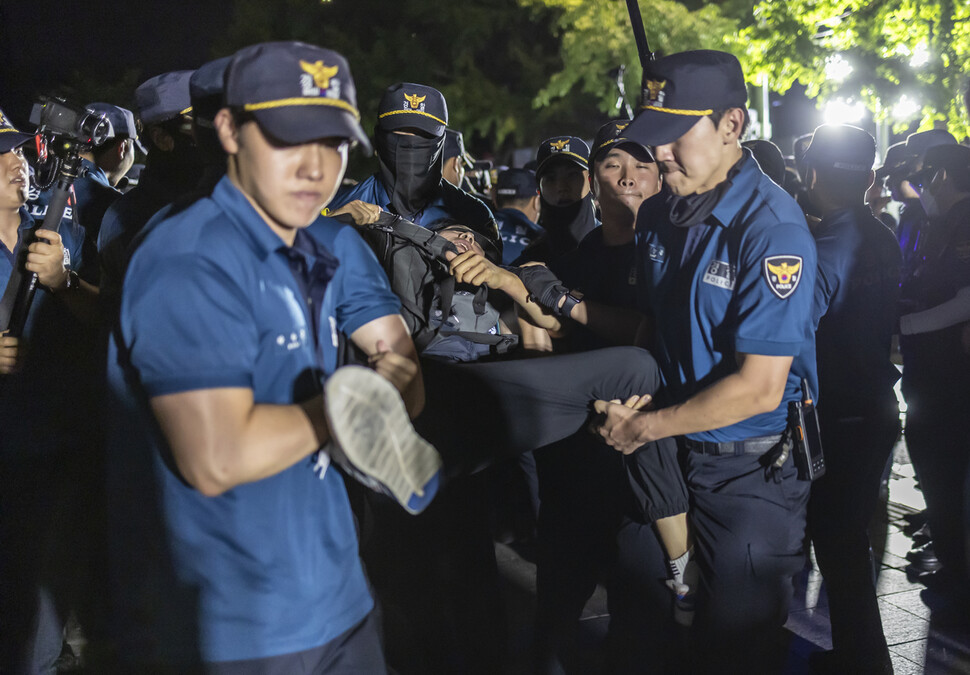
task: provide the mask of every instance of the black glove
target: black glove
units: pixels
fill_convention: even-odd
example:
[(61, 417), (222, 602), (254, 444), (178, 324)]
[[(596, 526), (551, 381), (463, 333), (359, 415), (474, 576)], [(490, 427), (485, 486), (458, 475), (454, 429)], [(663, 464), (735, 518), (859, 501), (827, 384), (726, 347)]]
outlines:
[(570, 308), (576, 303), (564, 303), (562, 308), (558, 307), (562, 298), (567, 295), (569, 291), (556, 276), (553, 272), (543, 265), (536, 265), (523, 267), (512, 267), (506, 268), (518, 276), (529, 293), (532, 300), (557, 317), (569, 316), (563, 309)]

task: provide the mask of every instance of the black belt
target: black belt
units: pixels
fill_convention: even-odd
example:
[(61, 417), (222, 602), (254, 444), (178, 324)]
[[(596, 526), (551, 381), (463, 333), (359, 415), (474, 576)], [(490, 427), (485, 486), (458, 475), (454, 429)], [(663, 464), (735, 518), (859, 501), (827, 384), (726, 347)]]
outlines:
[(718, 442), (698, 441), (683, 437), (682, 441), (688, 450), (702, 454), (720, 456), (739, 456), (747, 454), (761, 455), (772, 449), (781, 441), (782, 434), (768, 436), (754, 437), (740, 441), (726, 442)]

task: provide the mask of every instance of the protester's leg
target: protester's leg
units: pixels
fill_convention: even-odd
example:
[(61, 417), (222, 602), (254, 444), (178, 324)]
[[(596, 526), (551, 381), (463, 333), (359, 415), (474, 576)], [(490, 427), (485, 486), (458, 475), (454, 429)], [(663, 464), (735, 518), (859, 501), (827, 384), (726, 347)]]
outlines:
[(648, 352), (634, 347), (618, 347), (575, 354), (500, 362), (457, 364), (423, 361), (426, 395), (425, 410), (415, 422), (417, 430), (441, 452), (447, 473), (471, 470), (491, 462), (498, 456), (512, 456), (547, 445), (572, 435), (583, 427), (590, 413), (592, 400), (624, 398), (635, 395), (653, 394), (661, 384), (656, 362)]
[(688, 452), (686, 477), (691, 496), (690, 525), (701, 576), (694, 635), (696, 639), (693, 652), (698, 658), (698, 672), (722, 672), (725, 662), (739, 665), (737, 672), (775, 672), (781, 666), (775, 661), (785, 655), (777, 651), (781, 627), (786, 620), (792, 589), (791, 579), (804, 565), (803, 543), (809, 483), (797, 479), (796, 470), (791, 459), (774, 475), (766, 470), (759, 456), (709, 456)]
[(540, 483), (540, 507), (537, 528), (536, 593), (536, 672), (541, 673), (581, 672), (576, 662), (579, 620), (586, 603), (614, 557), (615, 536), (623, 511), (624, 483), (622, 456), (581, 430), (575, 435), (536, 452)]
[(867, 529), (877, 502), (882, 470), (898, 435), (898, 412), (887, 405), (886, 410), (866, 416), (842, 420), (822, 415), (820, 422), (827, 473), (812, 485), (808, 511), (809, 532), (813, 541), (817, 560), (825, 581), (832, 629), (833, 647), (842, 668), (854, 672), (891, 672), (891, 663), (877, 603), (873, 565)]

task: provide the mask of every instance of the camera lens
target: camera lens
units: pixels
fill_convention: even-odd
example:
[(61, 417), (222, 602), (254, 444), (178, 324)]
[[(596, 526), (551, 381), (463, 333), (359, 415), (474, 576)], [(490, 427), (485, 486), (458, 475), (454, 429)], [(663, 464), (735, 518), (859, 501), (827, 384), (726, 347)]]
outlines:
[(110, 131), (110, 125), (106, 117), (101, 114), (89, 113), (80, 118), (77, 127), (78, 135), (82, 138), (88, 138), (93, 145), (100, 145), (104, 143)]

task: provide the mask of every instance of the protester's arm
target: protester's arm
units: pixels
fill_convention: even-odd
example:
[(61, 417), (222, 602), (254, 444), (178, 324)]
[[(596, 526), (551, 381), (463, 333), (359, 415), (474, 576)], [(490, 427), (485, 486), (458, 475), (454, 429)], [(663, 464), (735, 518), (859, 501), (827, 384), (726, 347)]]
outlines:
[(904, 335), (918, 334), (940, 330), (963, 323), (970, 320), (970, 286), (959, 289), (953, 298), (941, 304), (923, 311), (907, 314), (900, 318), (900, 332)]
[(259, 480), (279, 473), (316, 451), (330, 438), (321, 394), (301, 404), (281, 405), (255, 404), (252, 389), (235, 387), (195, 390), (153, 397), (151, 401), (152, 410), (169, 445), (180, 473), (194, 487), (207, 496), (216, 496), (239, 485)]
[(714, 383), (678, 405), (647, 412), (637, 412), (623, 405), (601, 400), (595, 402), (595, 410), (606, 415), (606, 419), (598, 429), (599, 433), (609, 445), (626, 454), (630, 454), (647, 442), (667, 437), (721, 428), (776, 409), (783, 397), (792, 360), (791, 356), (771, 356), (737, 353), (738, 370)]
[(491, 289), (502, 291), (511, 297), (518, 307), (522, 309), (533, 324), (548, 330), (557, 331), (561, 329), (560, 322), (536, 303), (518, 276), (490, 262), (481, 255), (472, 251), (468, 251), (457, 256), (450, 261), (450, 272), (458, 282), (478, 286), (484, 285)]
[(423, 381), (416, 349), (402, 317), (398, 314), (381, 317), (368, 322), (353, 332), (350, 336), (351, 340), (368, 355), (370, 365), (380, 374), (390, 381), (400, 392), (411, 417), (416, 417), (423, 409), (425, 401)]

